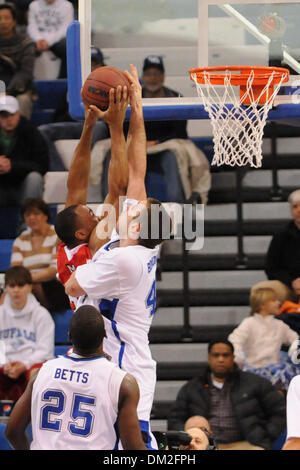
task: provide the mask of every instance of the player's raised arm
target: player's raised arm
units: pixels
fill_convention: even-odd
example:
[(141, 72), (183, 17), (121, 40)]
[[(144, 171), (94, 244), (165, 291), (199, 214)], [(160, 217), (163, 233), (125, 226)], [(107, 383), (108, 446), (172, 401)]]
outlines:
[(109, 99), (109, 107), (111, 111), (109, 120), (106, 121), (109, 126), (111, 138), (111, 156), (108, 174), (108, 194), (106, 197), (104, 202), (114, 204), (119, 197), (126, 194), (128, 182), (128, 167), (126, 143), (123, 129), (124, 121), (129, 102), (129, 91), (126, 86), (122, 88), (119, 86), (114, 94), (111, 89)]
[(140, 427), (137, 414), (137, 407), (140, 397), (138, 385), (134, 377), (127, 373), (123, 380), (120, 388), (119, 401), (118, 424), (118, 428), (122, 444), (124, 450), (147, 450), (142, 438)]
[[(129, 102), (129, 97), (127, 87), (118, 86), (117, 90), (111, 89), (109, 96), (109, 106), (102, 116), (109, 126), (111, 138), (111, 157), (108, 174), (108, 194), (105, 199), (104, 203), (113, 205), (115, 209), (115, 213), (118, 218), (119, 212), (119, 197), (126, 195), (128, 180), (128, 175), (127, 152), (126, 143), (123, 130), (124, 121)], [(107, 227), (103, 227), (107, 233), (107, 238), (100, 229), (100, 227), (96, 227), (90, 236), (89, 245), (91, 252), (94, 253), (104, 244), (109, 240), (111, 234), (107, 232)], [(99, 232), (101, 236), (99, 239)]]
[(73, 156), (69, 171), (67, 183), (67, 196), (65, 206), (66, 208), (72, 205), (82, 204), (85, 205), (87, 200), (88, 182), (89, 182), (91, 158), (91, 146), (94, 128), (96, 123), (103, 114), (96, 106), (85, 106), (85, 120), (81, 136)]
[(5, 435), (7, 439), (11, 445), (15, 450), (29, 450), (30, 446), (29, 441), (25, 432), (25, 431), (31, 420), (31, 404), (32, 390), (34, 382), (36, 377), (30, 380), (23, 394), (19, 399), (15, 405), (11, 414), (5, 430)]
[(145, 179), (146, 171), (146, 161), (147, 157), (146, 146), (146, 136), (143, 113), (142, 102), (142, 88), (140, 84), (136, 67), (130, 64), (131, 73), (124, 71), (131, 84), (130, 95), (131, 112), (129, 129), (127, 139), (128, 151), (127, 149), (129, 172), (127, 193), (127, 197), (131, 199), (142, 200), (146, 199)]

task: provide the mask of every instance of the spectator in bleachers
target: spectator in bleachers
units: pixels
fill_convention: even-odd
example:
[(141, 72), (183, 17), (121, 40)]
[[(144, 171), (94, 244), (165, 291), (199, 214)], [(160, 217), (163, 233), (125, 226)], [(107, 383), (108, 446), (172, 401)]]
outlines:
[[(273, 317), (279, 313), (280, 307), (280, 302), (275, 292), (269, 288), (261, 288), (253, 290), (250, 296), (251, 316), (243, 320), (239, 326), (230, 334), (228, 338), (234, 345), (236, 360), (239, 366), (245, 371), (253, 372), (262, 376), (271, 381), (272, 384), (282, 390), (287, 390), (290, 380), (296, 375), (300, 373), (300, 367), (293, 363), (293, 355), (297, 349), (299, 337), (297, 333), (291, 329), (288, 325), (281, 321)], [(289, 354), (280, 354), (282, 345), (290, 345)]]
[(16, 98), (12, 96), (5, 96), (0, 99), (0, 207), (21, 206), (28, 197), (42, 197), (43, 191), (43, 175), (47, 172), (49, 163), (47, 144), (41, 134), (33, 124), (27, 119), (21, 115), (18, 102)]
[[(206, 204), (208, 199), (208, 194), (211, 184), (211, 180), (209, 163), (202, 151), (200, 151), (188, 137), (187, 130), (187, 121), (183, 120), (172, 120), (168, 121), (146, 121), (145, 126), (147, 138), (148, 155), (147, 162), (147, 171), (159, 172), (165, 174), (166, 196), (166, 200), (169, 201), (182, 203), (187, 201), (192, 203), (194, 202)], [(165, 76), (165, 69), (162, 57), (151, 55), (144, 59), (142, 79), (143, 84), (142, 93), (143, 98), (166, 98), (183, 96), (176, 91), (164, 86)], [(156, 194), (151, 194), (154, 198)]]
[(168, 430), (183, 430), (188, 419), (194, 417), (201, 418), (201, 423), (207, 421), (220, 450), (248, 450), (271, 449), (273, 443), (285, 429), (285, 402), (284, 398), (269, 381), (257, 375), (240, 370), (234, 361), (234, 347), (228, 340), (212, 340), (208, 347), (208, 366), (204, 373), (186, 383), (180, 390), (168, 416)]
[(61, 61), (60, 71), (58, 78), (62, 79), (67, 77), (66, 48), (66, 35), (68, 26), (74, 19), (74, 8), (71, 2), (67, 0), (35, 0), (29, 5), (28, 20), (28, 33), (31, 38), (35, 42), (38, 54), (42, 53), (49, 50), (53, 52)]
[(56, 254), (57, 236), (54, 229), (54, 226), (49, 224), (50, 210), (48, 206), (42, 199), (36, 198), (31, 198), (26, 201), (21, 211), (27, 228), (14, 242), (12, 250), (11, 262), (11, 266), (21, 265), (25, 267), (30, 271), (32, 279), (32, 292), (40, 303), (46, 308), (52, 312), (66, 311), (69, 307), (69, 302), (62, 285), (56, 278), (57, 269), (56, 262)]
[(0, 340), (2, 344), (0, 362), (0, 400), (4, 399), (16, 401), (21, 396), (25, 389), (28, 381), (36, 370), (40, 368), (45, 361), (54, 358), (54, 323), (48, 311), (40, 305), (31, 293), (32, 283), (30, 272), (22, 266), (9, 268), (5, 275), (5, 286), (6, 294), (4, 303), (0, 308)]
[(16, 32), (16, 27), (17, 21), (16, 10), (13, 4), (5, 3), (0, 6), (0, 80), (4, 81), (7, 94), (16, 96), (19, 102), (21, 113), (30, 120), (32, 112), (32, 107), (34, 92), (33, 72), (34, 66), (36, 48), (34, 43), (28, 35)]
[(299, 298), (300, 294), (300, 188), (290, 194), (288, 200), (290, 204), (290, 209), (293, 220), (292, 220), (280, 231), (274, 235), (268, 249), (265, 265), (265, 271), (269, 280), (277, 280), (283, 283), (291, 292), (295, 300)]

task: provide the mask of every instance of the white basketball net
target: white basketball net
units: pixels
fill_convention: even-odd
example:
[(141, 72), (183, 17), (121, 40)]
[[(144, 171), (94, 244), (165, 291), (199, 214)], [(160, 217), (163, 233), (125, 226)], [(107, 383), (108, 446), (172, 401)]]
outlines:
[[(205, 109), (208, 113), (213, 127), (214, 154), (212, 165), (218, 165), (243, 166), (249, 164), (253, 167), (261, 167), (262, 163), (262, 148), (263, 130), (267, 119), (268, 113), (281, 85), (287, 76), (283, 72), (280, 82), (274, 85), (274, 89), (270, 88), (274, 77), (274, 71), (270, 76), (268, 82), (262, 90), (259, 96), (255, 100), (253, 92), (252, 86), (255, 75), (253, 70), (250, 72), (245, 92), (242, 97), (236, 95), (236, 86), (231, 84), (231, 71), (225, 71), (224, 86), (211, 84), (209, 73), (204, 72), (205, 84), (202, 85), (197, 82), (196, 74), (190, 75), (196, 84), (198, 95), (203, 101)], [(259, 104), (260, 98), (266, 93), (266, 103)], [(250, 100), (251, 104), (244, 105), (242, 104)]]

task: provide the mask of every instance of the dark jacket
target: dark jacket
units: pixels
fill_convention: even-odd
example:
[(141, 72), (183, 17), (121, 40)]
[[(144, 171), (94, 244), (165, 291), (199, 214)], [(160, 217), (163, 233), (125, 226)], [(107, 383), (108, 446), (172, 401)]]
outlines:
[(0, 36), (0, 78), (5, 82), (6, 88), (6, 93), (16, 96), (25, 92), (26, 91), (33, 89), (33, 73), (35, 58), (36, 47), (34, 43), (28, 35), (16, 33), (13, 37), (7, 39)]
[[(145, 121), (145, 128), (147, 141), (156, 141), (163, 142), (174, 138), (181, 139), (188, 139), (187, 128), (187, 121), (185, 120), (175, 121), (177, 120), (165, 120), (163, 121), (151, 120), (149, 121)], [(169, 98), (170, 97), (178, 97), (183, 95), (169, 88), (163, 86), (163, 97)], [(129, 123), (125, 121), (124, 126), (124, 132), (127, 137), (129, 127)], [(142, 92), (143, 99), (145, 94), (145, 90), (143, 87)]]
[[(174, 120), (170, 120), (160, 121), (152, 120), (150, 121), (145, 121), (145, 127), (147, 139), (149, 141), (155, 141), (164, 142), (164, 141), (176, 138), (181, 139), (188, 139), (187, 130), (187, 121), (183, 120), (178, 121)], [(163, 97), (169, 98), (182, 96), (178, 92), (164, 86), (163, 87)], [(144, 98), (145, 91), (143, 87), (142, 91), (142, 95)]]
[[(271, 449), (272, 443), (285, 430), (286, 418), (285, 399), (271, 384), (268, 380), (252, 373), (243, 372), (235, 365), (234, 370), (228, 379), (231, 387), (231, 397), (233, 410), (236, 416), (237, 422), (243, 439), (254, 445), (260, 446), (266, 449)], [(210, 371), (208, 368), (204, 375), (189, 381), (180, 389), (176, 400), (171, 409), (168, 419), (168, 430), (183, 430), (185, 421), (189, 418), (196, 415), (204, 417), (209, 420), (210, 396), (209, 387), (211, 386), (210, 375)]]
[[(15, 132), (16, 140), (14, 145), (7, 156), (11, 161), (12, 168), (10, 172), (6, 174), (0, 175), (0, 186), (17, 187), (29, 173), (34, 171), (43, 175), (48, 171), (49, 165), (49, 160), (47, 143), (42, 135), (34, 125), (29, 120), (22, 116)], [(5, 155), (4, 151), (0, 141), (0, 155)]]
[(265, 265), (265, 271), (269, 280), (278, 280), (290, 287), (293, 280), (300, 277), (300, 231), (295, 224), (294, 221), (288, 223), (284, 229), (274, 235), (272, 239), (267, 253)]

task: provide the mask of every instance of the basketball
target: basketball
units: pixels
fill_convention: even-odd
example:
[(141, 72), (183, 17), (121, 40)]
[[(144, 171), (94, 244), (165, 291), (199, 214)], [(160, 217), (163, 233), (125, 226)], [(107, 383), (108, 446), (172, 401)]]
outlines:
[(130, 87), (130, 83), (123, 71), (117, 68), (110, 66), (103, 66), (96, 69), (89, 75), (84, 84), (82, 91), (82, 98), (85, 104), (90, 105), (94, 105), (103, 110), (107, 110), (109, 103), (109, 90), (112, 88), (116, 89), (120, 85)]

